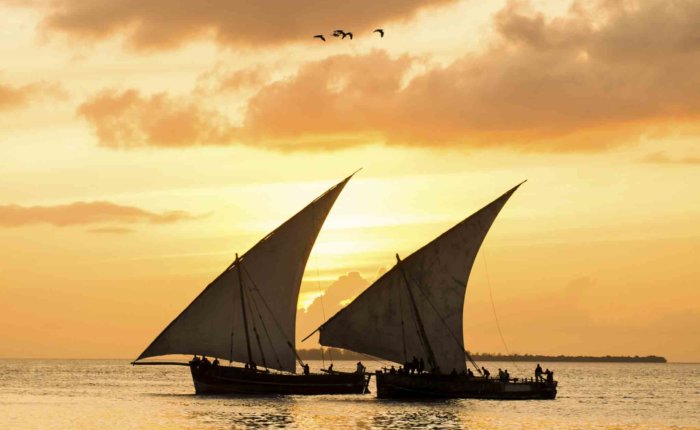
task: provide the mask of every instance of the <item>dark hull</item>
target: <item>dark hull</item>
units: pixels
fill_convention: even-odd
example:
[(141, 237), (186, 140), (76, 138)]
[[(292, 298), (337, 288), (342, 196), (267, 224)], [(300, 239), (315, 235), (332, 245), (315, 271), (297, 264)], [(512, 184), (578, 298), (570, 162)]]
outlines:
[(268, 373), (227, 366), (200, 366), (190, 365), (196, 394), (226, 394), (249, 395), (311, 395), (334, 394), (362, 394), (368, 392), (367, 387), (370, 375), (351, 373), (317, 374), (305, 375)]
[(557, 392), (557, 383), (533, 382), (509, 382), (505, 383), (494, 379), (456, 377), (445, 375), (431, 375), (427, 374), (415, 375), (403, 375), (377, 372), (376, 376), (377, 392), (377, 397), (394, 399), (405, 398), (464, 398), (510, 400), (555, 399)]

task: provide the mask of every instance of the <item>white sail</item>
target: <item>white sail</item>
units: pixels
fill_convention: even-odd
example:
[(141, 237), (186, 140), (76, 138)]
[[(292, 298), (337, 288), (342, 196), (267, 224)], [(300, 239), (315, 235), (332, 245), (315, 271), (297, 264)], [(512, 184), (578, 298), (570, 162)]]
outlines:
[[(336, 199), (350, 178), (350, 176), (327, 191), (259, 242), (206, 287), (182, 313), (170, 323), (137, 359), (171, 354), (204, 355), (232, 361), (247, 362), (252, 359), (256, 364), (291, 372), (295, 372), (295, 329), (298, 297), (303, 274), (311, 249), (324, 222)], [(241, 291), (245, 300), (245, 309), (242, 305)], [(246, 340), (246, 322), (248, 335)], [(244, 311), (247, 318), (243, 319)]]
[(403, 364), (415, 357), (423, 359), (427, 370), (432, 358), (442, 372), (449, 372), (454, 369), (460, 372), (466, 369), (463, 335), (463, 309), (467, 283), (472, 266), (481, 245), (496, 216), (519, 185), (494, 201), (403, 260), (386, 273), (352, 302), (320, 327), (320, 341), (322, 345), (347, 349)]

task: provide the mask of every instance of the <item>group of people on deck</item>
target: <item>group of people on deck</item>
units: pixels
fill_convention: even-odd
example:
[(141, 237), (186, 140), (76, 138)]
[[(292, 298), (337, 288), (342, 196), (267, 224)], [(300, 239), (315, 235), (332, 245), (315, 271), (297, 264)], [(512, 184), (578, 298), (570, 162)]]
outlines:
[[(539, 363), (538, 363), (536, 368), (535, 369), (535, 377), (536, 381), (540, 382), (544, 382), (546, 379), (546, 382), (551, 384), (554, 380), (553, 375), (553, 371), (548, 370), (547, 368), (544, 372), (542, 369)], [(542, 376), (544, 373), (545, 377)]]
[[(419, 359), (414, 356), (412, 360), (408, 361), (397, 369), (392, 365), (388, 372), (392, 374), (406, 375), (421, 374), (425, 372), (423, 357)], [(543, 370), (539, 362), (534, 370), (536, 382), (546, 382), (550, 384), (554, 382), (553, 371), (548, 369)], [(200, 357), (195, 355), (191, 361), (194, 366), (206, 368), (210, 366), (219, 366), (219, 361), (216, 357), (212, 362), (205, 356)], [(498, 368), (498, 380), (506, 383), (511, 380), (510, 375), (507, 369), (503, 370)], [(356, 373), (366, 373), (366, 367), (359, 361), (356, 366)], [(470, 379), (475, 377), (473, 372), (468, 368), (462, 372), (462, 376), (465, 376)], [(255, 363), (245, 363), (245, 370), (257, 371), (257, 367)], [(480, 368), (483, 378), (490, 379), (490, 372), (484, 367)], [(304, 375), (310, 375), (309, 364), (303, 364), (302, 369)], [(450, 374), (454, 377), (460, 376), (454, 368)], [(327, 373), (333, 374), (333, 365), (331, 364), (328, 369)], [(439, 368), (431, 370), (433, 374), (439, 374)]]
[(208, 367), (211, 366), (218, 366), (220, 362), (219, 362), (218, 358), (214, 358), (213, 362), (209, 360), (204, 354), (200, 360), (199, 356), (195, 355), (191, 361), (192, 364), (196, 366)]

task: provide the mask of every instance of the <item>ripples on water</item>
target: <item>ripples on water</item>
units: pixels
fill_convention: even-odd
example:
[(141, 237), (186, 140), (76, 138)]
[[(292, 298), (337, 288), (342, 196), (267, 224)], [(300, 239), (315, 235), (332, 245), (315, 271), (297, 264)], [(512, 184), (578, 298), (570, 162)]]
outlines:
[[(195, 396), (188, 368), (182, 367), (131, 366), (125, 360), (0, 360), (0, 429), (228, 429), (237, 428), (406, 429), (410, 428), (471, 429), (700, 429), (700, 364), (618, 364), (544, 363), (554, 370), (561, 387), (556, 401), (511, 401), (456, 400), (421, 402), (378, 401), (373, 394), (340, 396), (296, 396), (260, 398)], [(520, 363), (516, 370), (511, 363), (484, 363), (488, 368), (508, 367), (513, 376), (529, 376), (535, 363)], [(335, 369), (354, 369), (354, 363), (336, 362)], [(320, 368), (320, 363), (311, 362), (312, 369)]]

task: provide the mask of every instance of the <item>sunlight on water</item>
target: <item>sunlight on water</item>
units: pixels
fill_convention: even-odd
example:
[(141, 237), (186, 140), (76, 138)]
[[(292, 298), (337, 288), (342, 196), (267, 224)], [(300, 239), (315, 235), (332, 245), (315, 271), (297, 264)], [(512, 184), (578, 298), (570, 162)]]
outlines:
[[(404, 429), (408, 428), (473, 429), (700, 429), (700, 364), (604, 364), (546, 363), (547, 367), (555, 369), (560, 388), (557, 400), (512, 402), (472, 400), (409, 402), (378, 400), (374, 395), (266, 397), (262, 398), (194, 396), (188, 369), (183, 367), (133, 367), (121, 360), (0, 360), (0, 429), (40, 428), (45, 429), (222, 429), (241, 428)], [(510, 367), (514, 376), (522, 376), (535, 364), (519, 363), (517, 375), (510, 363), (483, 363), (489, 368)], [(335, 362), (335, 369), (354, 369), (354, 362)], [(312, 369), (320, 367), (320, 363), (311, 362)]]

